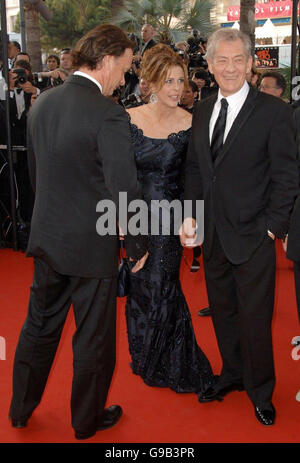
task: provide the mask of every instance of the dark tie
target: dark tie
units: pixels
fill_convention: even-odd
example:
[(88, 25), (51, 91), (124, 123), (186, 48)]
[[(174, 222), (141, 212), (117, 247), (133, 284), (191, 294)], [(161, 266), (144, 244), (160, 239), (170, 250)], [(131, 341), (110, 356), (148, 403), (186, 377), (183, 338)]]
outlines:
[(221, 102), (221, 108), (217, 119), (214, 128), (212, 136), (211, 145), (211, 149), (212, 159), (214, 163), (220, 153), (223, 146), (224, 131), (225, 131), (228, 103), (226, 99), (222, 97)]
[(21, 93), (23, 89), (21, 88), (17, 88), (16, 90), (18, 95), (19, 94)]

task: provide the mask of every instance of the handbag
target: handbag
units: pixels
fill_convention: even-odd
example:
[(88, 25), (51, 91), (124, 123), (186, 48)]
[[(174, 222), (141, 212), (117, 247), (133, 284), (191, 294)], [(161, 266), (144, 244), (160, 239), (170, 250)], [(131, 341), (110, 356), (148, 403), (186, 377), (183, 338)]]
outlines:
[(117, 296), (120, 297), (124, 297), (128, 295), (130, 286), (130, 273), (131, 271), (128, 259), (124, 256), (125, 254), (124, 241), (120, 239), (120, 263), (118, 272), (117, 291)]

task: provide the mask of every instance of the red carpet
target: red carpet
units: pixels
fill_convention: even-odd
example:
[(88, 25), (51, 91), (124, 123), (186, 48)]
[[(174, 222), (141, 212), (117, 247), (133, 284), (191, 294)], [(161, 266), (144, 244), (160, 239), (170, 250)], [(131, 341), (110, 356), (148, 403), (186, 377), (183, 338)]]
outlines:
[[(300, 333), (297, 315), (291, 263), (286, 260), (278, 243), (278, 271), (273, 331), (275, 362), (277, 381), (274, 397), (274, 403), (277, 409), (277, 420), (275, 426), (268, 428), (259, 424), (255, 418), (252, 405), (244, 392), (234, 392), (227, 396), (223, 402), (200, 404), (195, 394), (179, 395), (169, 390), (147, 387), (139, 377), (132, 374), (130, 369), (123, 300), (119, 299), (118, 308), (118, 323), (117, 364), (108, 402), (122, 404), (124, 415), (118, 425), (110, 430), (99, 432), (91, 439), (84, 442), (127, 443), (196, 443), (257, 442), (266, 443), (299, 442), (299, 425), (300, 403), (295, 400), (296, 393), (300, 388), (300, 362), (292, 359), (291, 339)], [(7, 418), (11, 394), (11, 378), (14, 353), (19, 333), (25, 318), (33, 267), (32, 259), (26, 259), (23, 253), (0, 249), (0, 279), (1, 283), (0, 300), (0, 335), (6, 339), (6, 360), (0, 360), (0, 443), (61, 443), (76, 442), (70, 423), (70, 395), (72, 376), (72, 361), (71, 340), (74, 329), (73, 316), (70, 312), (42, 402), (30, 420), (27, 428), (19, 430), (11, 427)], [(183, 261), (182, 268), (182, 284), (191, 312), (197, 339), (210, 360), (215, 373), (219, 373), (221, 364), (211, 319), (197, 317), (197, 311), (208, 305), (202, 270), (192, 274)], [(187, 260), (191, 261), (191, 251), (186, 251)]]

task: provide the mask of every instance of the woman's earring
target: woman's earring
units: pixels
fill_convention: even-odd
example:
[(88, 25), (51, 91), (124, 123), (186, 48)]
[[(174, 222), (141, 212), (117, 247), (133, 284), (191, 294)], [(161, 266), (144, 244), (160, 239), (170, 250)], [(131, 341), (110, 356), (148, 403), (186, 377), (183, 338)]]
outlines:
[(150, 97), (150, 101), (152, 104), (156, 104), (158, 102), (158, 98), (156, 94), (154, 93), (152, 93)]

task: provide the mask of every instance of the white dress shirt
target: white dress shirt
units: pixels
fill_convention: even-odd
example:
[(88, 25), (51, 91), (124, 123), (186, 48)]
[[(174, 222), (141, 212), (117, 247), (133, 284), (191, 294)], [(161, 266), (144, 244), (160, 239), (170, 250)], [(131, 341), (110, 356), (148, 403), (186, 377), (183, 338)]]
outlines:
[[(19, 91), (21, 92), (16, 91), (19, 89), (15, 88), (14, 89), (10, 91), (10, 98), (15, 98), (18, 116), (19, 121), (20, 120), (24, 111), (25, 111), (26, 107), (25, 108), (24, 90)], [(40, 89), (37, 88), (37, 91), (36, 96), (39, 96), (40, 94)]]
[(211, 117), (209, 127), (210, 143), (211, 141), (214, 127), (220, 111), (221, 105), (221, 99), (226, 98), (228, 105), (226, 123), (223, 142), (224, 143), (229, 132), (232, 126), (234, 121), (241, 109), (247, 97), (250, 88), (246, 80), (241, 89), (237, 92), (227, 97), (224, 97), (219, 89), (218, 93), (218, 97), (213, 110)]
[(73, 75), (78, 75), (86, 78), (90, 80), (96, 84), (99, 88), (101, 92), (102, 93), (103, 93), (101, 84), (94, 78), (88, 74), (81, 71), (75, 71)]

